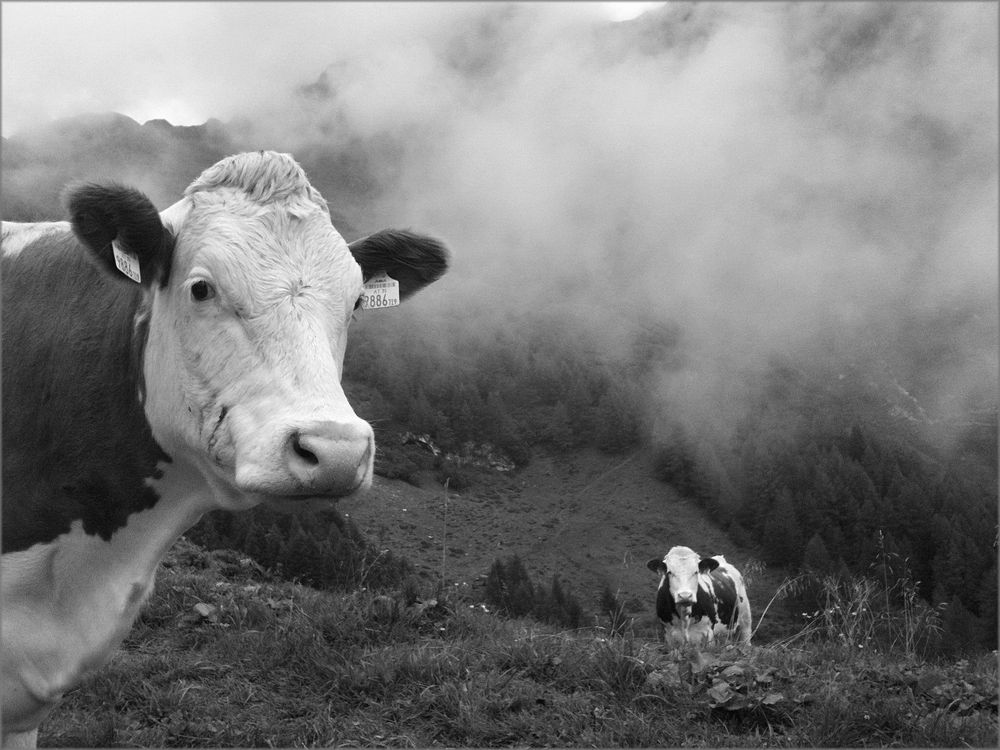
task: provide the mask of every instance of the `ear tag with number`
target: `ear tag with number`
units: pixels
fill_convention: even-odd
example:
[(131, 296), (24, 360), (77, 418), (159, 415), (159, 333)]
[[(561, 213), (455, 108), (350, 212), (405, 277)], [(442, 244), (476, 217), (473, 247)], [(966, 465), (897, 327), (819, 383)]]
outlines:
[(384, 271), (380, 271), (371, 277), (365, 282), (361, 299), (361, 309), (379, 309), (400, 305), (399, 285), (397, 281), (388, 276)]
[(140, 266), (138, 256), (121, 248), (116, 240), (113, 240), (112, 247), (116, 267), (125, 275), (137, 283), (141, 283)]

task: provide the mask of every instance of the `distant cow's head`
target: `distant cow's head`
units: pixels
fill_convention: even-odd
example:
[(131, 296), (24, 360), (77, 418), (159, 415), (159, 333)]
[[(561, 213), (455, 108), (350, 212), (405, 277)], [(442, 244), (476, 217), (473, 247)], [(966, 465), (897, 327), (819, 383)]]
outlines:
[(719, 566), (718, 561), (710, 557), (703, 558), (688, 547), (672, 547), (662, 559), (655, 558), (648, 561), (646, 566), (652, 571), (661, 575), (660, 587), (667, 586), (673, 601), (679, 610), (690, 609), (695, 603), (697, 598), (700, 574), (707, 574)]
[(184, 198), (159, 215), (144, 194), (125, 187), (88, 185), (71, 190), (67, 197), (75, 233), (124, 284), (132, 283), (115, 269), (114, 251), (124, 251), (137, 260), (144, 300), (137, 325), (145, 328), (144, 407), (155, 438), (174, 461), (188, 462), (210, 482), (217, 501), (233, 510), (267, 500), (346, 496), (371, 483), (374, 443), (371, 427), (354, 413), (340, 384), (349, 325), (366, 279), (381, 270), (398, 280), (403, 298), (439, 277), (446, 268), (446, 251), (436, 240), (404, 232), (381, 232), (348, 245), (332, 224), (325, 202), (290, 156), (265, 151), (230, 157), (209, 168), (185, 191)]

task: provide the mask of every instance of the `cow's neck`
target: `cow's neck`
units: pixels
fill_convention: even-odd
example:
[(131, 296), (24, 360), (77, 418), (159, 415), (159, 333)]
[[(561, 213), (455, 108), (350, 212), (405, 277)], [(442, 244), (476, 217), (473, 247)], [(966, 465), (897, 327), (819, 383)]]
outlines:
[(3, 555), (2, 562), (4, 711), (21, 718), (24, 727), (5, 726), (5, 731), (29, 731), (67, 688), (106, 661), (126, 633), (153, 584), (156, 566), (171, 544), (210, 507), (203, 481), (181, 461), (166, 455), (155, 442), (140, 400), (143, 328), (135, 324), (143, 301), (138, 287), (109, 277), (87, 261), (72, 236), (67, 236), (42, 248), (30, 247), (13, 257), (4, 257), (3, 418)]
[(70, 531), (49, 542), (35, 545), (26, 550), (3, 555), (3, 599), (10, 602), (30, 600), (40, 608), (6, 610), (2, 614), (6, 654), (17, 654), (20, 661), (16, 668), (25, 700), (34, 700), (41, 708), (59, 699), (62, 693), (105, 663), (127, 633), (153, 586), (157, 565), (178, 536), (195, 523), (208, 506), (200, 494), (198, 477), (180, 465), (170, 464), (159, 480), (152, 481), (160, 499), (153, 507), (134, 514), (107, 540), (84, 532), (82, 522), (74, 522)]

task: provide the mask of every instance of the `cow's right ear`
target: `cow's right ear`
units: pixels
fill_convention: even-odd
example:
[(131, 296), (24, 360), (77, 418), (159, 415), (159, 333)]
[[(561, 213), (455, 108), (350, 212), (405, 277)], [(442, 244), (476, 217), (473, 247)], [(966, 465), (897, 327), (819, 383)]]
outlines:
[(383, 230), (350, 243), (348, 247), (361, 268), (366, 281), (378, 272), (384, 272), (399, 283), (400, 298), (404, 299), (441, 277), (448, 268), (449, 253), (445, 245), (434, 238), (402, 230)]
[(698, 568), (700, 573), (706, 574), (714, 570), (719, 567), (719, 562), (713, 558), (707, 557), (700, 560)]
[(666, 570), (666, 566), (662, 559), (658, 558), (654, 558), (647, 561), (646, 566), (653, 572), (663, 574)]
[[(114, 184), (83, 184), (71, 186), (64, 194), (64, 201), (69, 212), (73, 231), (80, 240), (113, 275), (127, 281), (126, 275), (148, 288), (156, 281), (162, 286), (167, 283), (173, 252), (173, 236), (163, 224), (157, 211), (147, 196), (136, 189)], [(132, 273), (122, 268), (131, 265), (137, 266)]]

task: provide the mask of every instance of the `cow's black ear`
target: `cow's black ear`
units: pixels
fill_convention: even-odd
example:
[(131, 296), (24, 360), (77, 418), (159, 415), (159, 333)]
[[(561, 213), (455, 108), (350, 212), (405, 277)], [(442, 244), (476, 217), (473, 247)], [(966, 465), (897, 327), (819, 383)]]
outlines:
[(662, 559), (658, 558), (654, 558), (647, 561), (646, 565), (652, 572), (656, 573), (660, 573), (664, 572), (666, 568), (665, 564)]
[(110, 273), (127, 281), (126, 274), (116, 265), (114, 248), (134, 258), (138, 265), (140, 283), (147, 287), (157, 281), (161, 286), (167, 283), (173, 252), (173, 236), (163, 224), (157, 210), (146, 195), (135, 189), (115, 184), (83, 184), (71, 186), (64, 194), (64, 201), (69, 212), (73, 231), (83, 244), (89, 248)]
[(449, 253), (444, 244), (433, 238), (405, 231), (395, 230), (383, 230), (350, 243), (349, 248), (362, 269), (365, 281), (382, 270), (399, 283), (401, 300), (441, 277), (448, 268)]
[(719, 567), (719, 562), (713, 558), (708, 557), (706, 558), (702, 558), (699, 563), (699, 572), (704, 574), (712, 571)]

